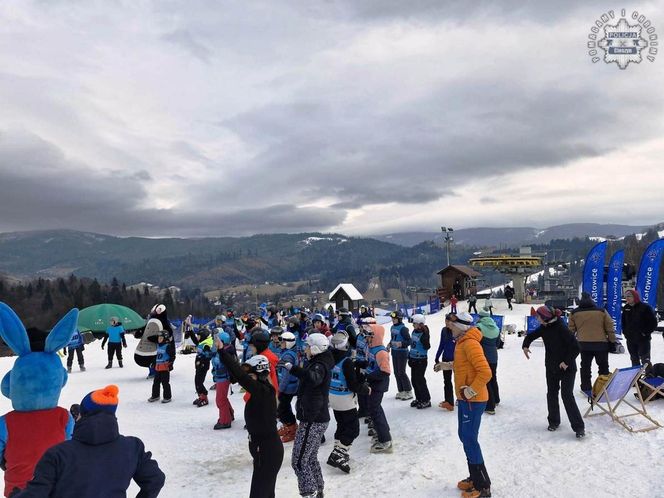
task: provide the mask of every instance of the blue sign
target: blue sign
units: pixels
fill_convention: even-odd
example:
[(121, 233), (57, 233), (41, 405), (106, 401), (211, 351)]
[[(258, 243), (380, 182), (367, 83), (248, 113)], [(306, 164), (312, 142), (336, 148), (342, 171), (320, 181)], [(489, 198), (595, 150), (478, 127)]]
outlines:
[(659, 275), (662, 257), (664, 253), (664, 239), (660, 239), (650, 244), (644, 253), (641, 259), (636, 285), (636, 289), (640, 296), (642, 301), (654, 308), (657, 301), (657, 291)]
[(607, 245), (606, 241), (597, 244), (590, 250), (586, 258), (584, 266), (582, 287), (582, 291), (590, 294), (595, 304), (599, 307), (603, 307), (604, 293), (603, 294), (604, 278), (604, 264)]
[(440, 299), (436, 297), (437, 298), (431, 298), (429, 299), (430, 313), (431, 314), (438, 312), (441, 310), (441, 304)]
[(613, 321), (616, 334), (621, 335), (621, 316), (622, 308), (621, 304), (622, 296), (622, 275), (624, 260), (624, 250), (619, 250), (612, 257), (609, 264), (607, 283), (607, 299), (606, 308)]

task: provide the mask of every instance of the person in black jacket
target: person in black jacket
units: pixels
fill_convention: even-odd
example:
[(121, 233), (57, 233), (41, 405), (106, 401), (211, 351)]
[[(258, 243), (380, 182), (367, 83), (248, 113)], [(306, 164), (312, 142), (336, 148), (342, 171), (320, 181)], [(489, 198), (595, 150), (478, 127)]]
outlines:
[(540, 327), (525, 337), (522, 348), (526, 358), (530, 360), (530, 353), (529, 346), (535, 339), (542, 338), (545, 348), (545, 362), (547, 386), (548, 424), (548, 431), (554, 431), (561, 425), (558, 395), (559, 390), (564, 406), (572, 428), (576, 434), (576, 438), (583, 438), (585, 434), (585, 426), (573, 394), (573, 390), (577, 368), (576, 359), (579, 353), (579, 347), (577, 341), (562, 320), (560, 311), (547, 306), (540, 306), (536, 312), (537, 319), (541, 323)]
[(312, 334), (307, 337), (305, 353), (310, 362), (304, 367), (300, 367), (287, 363), (283, 366), (299, 379), (296, 408), (297, 418), (300, 422), (296, 434), (295, 442), (293, 447), (291, 464), (298, 479), (298, 486), (301, 497), (319, 497), (323, 495), (324, 483), (322, 472), (318, 458), (318, 451), (324, 434), (330, 421), (329, 408), (329, 391), (331, 376), (331, 371), (334, 366), (334, 357), (329, 349), (329, 340), (324, 334)]
[(657, 325), (657, 319), (653, 310), (649, 305), (641, 301), (639, 293), (635, 289), (631, 289), (625, 292), (626, 305), (623, 307), (621, 319), (622, 329), (626, 339), (628, 352), (629, 352), (632, 366), (644, 365), (650, 363), (651, 341), (651, 336)]
[(339, 317), (338, 321), (332, 328), (332, 332), (333, 334), (341, 330), (343, 330), (347, 332), (349, 336), (349, 341), (351, 348), (355, 348), (357, 340), (357, 331), (356, 326), (353, 320), (352, 315), (347, 308), (341, 307), (337, 312)]
[(268, 359), (262, 355), (255, 355), (240, 366), (236, 355), (222, 349), (218, 351), (219, 358), (239, 384), (251, 395), (245, 405), (244, 416), (247, 430), (249, 434), (249, 449), (253, 459), (253, 471), (249, 498), (274, 498), (277, 475), (282, 465), (284, 452), (282, 443), (277, 431), (277, 406), (275, 390), (269, 379), (270, 365)]
[(334, 435), (335, 445), (327, 461), (328, 465), (338, 468), (346, 473), (350, 473), (350, 462), (349, 451), (352, 444), (359, 435), (360, 427), (357, 406), (358, 395), (369, 395), (371, 391), (365, 381), (363, 375), (357, 376), (354, 363), (349, 353), (349, 346), (348, 333), (344, 331), (339, 331), (331, 337), (331, 344), (335, 365), (331, 372), (330, 393), (329, 400), (337, 423), (337, 427)]
[(140, 488), (138, 498), (157, 498), (166, 478), (150, 452), (146, 452), (142, 441), (138, 438), (120, 435), (115, 414), (118, 402), (118, 386), (110, 385), (103, 389), (91, 392), (76, 407), (78, 411), (72, 439), (56, 445), (46, 451), (36, 466), (33, 478), (24, 490), (14, 496), (25, 498), (47, 498), (51, 497), (66, 498), (125, 497), (132, 478)]

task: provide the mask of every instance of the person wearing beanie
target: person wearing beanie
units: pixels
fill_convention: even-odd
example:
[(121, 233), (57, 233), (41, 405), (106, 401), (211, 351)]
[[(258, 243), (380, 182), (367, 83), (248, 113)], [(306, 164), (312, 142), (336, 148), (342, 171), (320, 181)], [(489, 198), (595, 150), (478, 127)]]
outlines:
[(291, 464), (298, 479), (298, 486), (300, 495), (306, 497), (323, 496), (324, 484), (322, 472), (318, 458), (318, 451), (330, 420), (329, 409), (329, 392), (331, 377), (331, 371), (334, 366), (334, 358), (329, 348), (329, 340), (324, 334), (312, 334), (307, 337), (305, 353), (309, 361), (306, 366), (302, 367), (288, 363), (283, 366), (292, 374), (299, 379), (296, 408), (296, 412), (299, 423), (292, 452)]
[(230, 373), (247, 392), (252, 394), (245, 405), (244, 416), (249, 437), (249, 448), (253, 461), (253, 471), (249, 498), (274, 498), (275, 492), (276, 480), (283, 461), (284, 449), (278, 434), (276, 425), (277, 417), (277, 399), (275, 393), (275, 388), (269, 380), (270, 363), (265, 356), (258, 354), (253, 356), (241, 365), (235, 353), (221, 348), (218, 352), (220, 361), (227, 367)]
[(625, 292), (625, 297), (626, 303), (622, 310), (621, 322), (622, 326), (622, 330), (626, 340), (632, 366), (645, 365), (650, 362), (651, 342), (651, 336), (657, 325), (657, 319), (653, 309), (647, 304), (641, 301), (639, 293), (634, 289), (630, 289)]
[(139, 498), (152, 498), (158, 496), (165, 482), (165, 476), (149, 451), (145, 451), (143, 442), (139, 438), (120, 435), (116, 416), (119, 388), (113, 384), (85, 395), (79, 406), (79, 412), (71, 440), (55, 445), (45, 452), (35, 469), (34, 476), (25, 489), (14, 497), (27, 498), (57, 497), (62, 498), (91, 498), (99, 496), (124, 497), (132, 479), (140, 488)]
[(472, 316), (468, 312), (450, 313), (445, 320), (456, 341), (453, 366), (454, 372), (456, 396), (458, 400), (458, 431), (466, 456), (470, 476), (458, 482), (457, 487), (462, 490), (462, 498), (491, 497), (490, 487), (491, 483), (485, 464), (478, 438), (481, 421), (488, 399), (487, 384), (491, 377), (491, 369), (485, 357), (481, 344), (482, 334), (478, 328), (474, 327)]
[(591, 397), (592, 391), (592, 375), (591, 368), (593, 359), (597, 362), (599, 375), (609, 376), (609, 352), (616, 352), (616, 344), (615, 329), (612, 318), (606, 310), (595, 305), (590, 294), (584, 291), (578, 306), (571, 314), (569, 318), (569, 330), (576, 334), (580, 349), (580, 367), (581, 389), (587, 396)]
[(576, 373), (576, 358), (580, 352), (578, 342), (562, 320), (560, 310), (555, 309), (548, 306), (541, 306), (534, 312), (541, 326), (526, 336), (521, 347), (528, 360), (531, 353), (529, 347), (534, 340), (542, 338), (545, 349), (545, 364), (547, 388), (548, 430), (555, 431), (561, 424), (559, 402), (559, 393), (572, 428), (578, 438), (583, 438), (585, 434), (585, 425), (573, 394), (573, 390)]
[(498, 346), (498, 340), (500, 335), (500, 331), (495, 322), (488, 312), (483, 309), (479, 313), (480, 318), (477, 324), (477, 328), (481, 331), (482, 335), (481, 344), (486, 358), (492, 372), (492, 376), (487, 385), (489, 397), (485, 411), (491, 415), (495, 414), (496, 405), (500, 403), (499, 390), (497, 380)]

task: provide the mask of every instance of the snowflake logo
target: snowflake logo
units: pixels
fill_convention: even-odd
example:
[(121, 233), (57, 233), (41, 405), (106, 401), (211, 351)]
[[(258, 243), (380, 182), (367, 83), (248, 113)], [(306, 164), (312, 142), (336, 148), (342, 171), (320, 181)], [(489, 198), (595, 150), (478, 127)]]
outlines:
[(598, 253), (594, 253), (591, 257), (590, 260), (595, 263), (599, 262), (600, 260), (600, 255)]
[(654, 261), (658, 256), (658, 252), (656, 249), (652, 249), (652, 250), (648, 252), (647, 257), (652, 261)]
[(597, 46), (604, 50), (604, 61), (607, 63), (615, 62), (621, 70), (625, 70), (630, 62), (639, 63), (642, 61), (641, 51), (648, 47), (648, 42), (641, 36), (642, 28), (639, 24), (631, 25), (623, 16), (616, 25), (605, 24), (604, 29), (604, 37), (597, 42)]

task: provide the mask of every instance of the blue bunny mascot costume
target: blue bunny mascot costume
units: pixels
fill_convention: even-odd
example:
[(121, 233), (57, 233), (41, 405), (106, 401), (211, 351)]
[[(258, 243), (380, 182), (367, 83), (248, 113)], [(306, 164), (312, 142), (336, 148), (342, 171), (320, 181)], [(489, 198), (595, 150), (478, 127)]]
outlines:
[(5, 473), (4, 495), (9, 496), (17, 489), (23, 489), (32, 478), (35, 466), (47, 449), (71, 437), (75, 422), (67, 410), (57, 406), (61, 391), (67, 381), (67, 373), (57, 352), (67, 345), (76, 329), (78, 317), (78, 309), (72, 309), (59, 321), (48, 335), (32, 328), (29, 335), (19, 318), (9, 306), (0, 301), (0, 336), (18, 357), (11, 371), (4, 376), (1, 383), (2, 394), (11, 400), (14, 410), (0, 417), (0, 456)]

